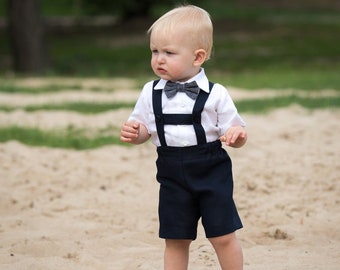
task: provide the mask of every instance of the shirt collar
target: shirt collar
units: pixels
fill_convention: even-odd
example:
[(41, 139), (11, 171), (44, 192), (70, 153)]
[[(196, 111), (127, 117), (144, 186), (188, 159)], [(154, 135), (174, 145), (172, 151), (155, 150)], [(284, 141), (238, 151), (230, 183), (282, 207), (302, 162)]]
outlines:
[[(184, 83), (188, 83), (194, 81), (198, 84), (199, 88), (208, 93), (209, 93), (209, 81), (205, 73), (204, 68), (201, 68), (200, 72), (196, 75)], [(160, 79), (159, 81), (154, 88), (154, 89), (159, 90), (163, 89), (168, 80)]]

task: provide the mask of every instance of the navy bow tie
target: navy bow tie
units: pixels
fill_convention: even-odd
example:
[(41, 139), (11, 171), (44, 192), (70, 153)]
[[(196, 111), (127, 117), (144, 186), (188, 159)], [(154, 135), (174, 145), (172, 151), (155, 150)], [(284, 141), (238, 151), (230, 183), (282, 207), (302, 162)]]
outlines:
[(188, 83), (186, 83), (182, 84), (169, 81), (165, 84), (164, 91), (167, 97), (170, 98), (174, 97), (177, 93), (178, 92), (185, 92), (191, 99), (195, 100), (197, 97), (200, 89), (195, 81)]

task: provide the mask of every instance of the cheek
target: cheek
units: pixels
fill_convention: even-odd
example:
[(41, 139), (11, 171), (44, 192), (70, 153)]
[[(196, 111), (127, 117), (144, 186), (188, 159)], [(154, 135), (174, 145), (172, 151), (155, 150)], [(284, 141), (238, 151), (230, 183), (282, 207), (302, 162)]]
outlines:
[(154, 67), (156, 63), (156, 61), (154, 57), (152, 57), (150, 61), (152, 67)]
[(177, 70), (177, 69), (181, 68), (181, 66), (180, 61), (173, 59), (168, 59), (167, 64), (167, 65), (173, 69)]

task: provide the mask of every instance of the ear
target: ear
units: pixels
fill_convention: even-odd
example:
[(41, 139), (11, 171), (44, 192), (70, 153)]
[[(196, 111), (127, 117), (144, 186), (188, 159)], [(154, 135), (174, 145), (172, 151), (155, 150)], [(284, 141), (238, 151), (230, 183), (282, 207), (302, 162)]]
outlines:
[(196, 66), (200, 66), (205, 62), (207, 54), (205, 50), (203, 49), (199, 49), (195, 51), (195, 59), (193, 65)]

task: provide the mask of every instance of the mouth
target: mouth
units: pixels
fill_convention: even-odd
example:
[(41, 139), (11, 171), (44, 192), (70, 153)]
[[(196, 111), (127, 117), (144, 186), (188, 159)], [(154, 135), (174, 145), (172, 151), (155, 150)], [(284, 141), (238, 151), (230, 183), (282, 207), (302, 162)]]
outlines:
[(157, 67), (157, 71), (160, 73), (164, 73), (167, 71), (164, 69), (159, 67), (158, 69)]

